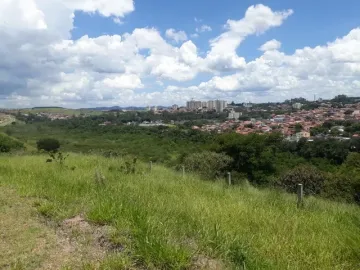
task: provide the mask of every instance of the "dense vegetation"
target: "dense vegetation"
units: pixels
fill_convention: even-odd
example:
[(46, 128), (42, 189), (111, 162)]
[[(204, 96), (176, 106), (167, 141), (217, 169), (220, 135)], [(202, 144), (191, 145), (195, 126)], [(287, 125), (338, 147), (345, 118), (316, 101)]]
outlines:
[(43, 150), (47, 152), (56, 152), (58, 151), (60, 147), (60, 143), (57, 139), (49, 138), (45, 138), (37, 141), (37, 148), (39, 151)]
[[(26, 125), (16, 125), (3, 128), (6, 133), (32, 145), (40, 139), (47, 137), (59, 139), (62, 151), (93, 153), (100, 153), (106, 156), (135, 156), (144, 161), (162, 162), (168, 166), (179, 169), (183, 164), (189, 170), (199, 173), (203, 178), (212, 180), (217, 177), (224, 177), (228, 170), (232, 172), (234, 183), (240, 183), (246, 180), (256, 186), (283, 188), (288, 191), (294, 191), (286, 187), (294, 182), (303, 183), (311, 183), (311, 188), (305, 189), (310, 194), (343, 201), (360, 203), (360, 175), (355, 173), (360, 169), (356, 162), (349, 162), (349, 159), (357, 161), (360, 157), (360, 139), (342, 140), (320, 138), (310, 141), (286, 142), (280, 134), (241, 136), (235, 133), (215, 134), (200, 132), (189, 128), (185, 125), (150, 127), (140, 127), (136, 125), (121, 124), (122, 120), (119, 114), (118, 125), (98, 126), (106, 120), (117, 119), (117, 114), (95, 116), (65, 120), (45, 121), (31, 121)], [(305, 167), (310, 168), (306, 174), (295, 173)], [(346, 127), (357, 128), (357, 123), (352, 123)], [(318, 181), (313, 179), (322, 179)]]
[(12, 151), (20, 150), (24, 149), (24, 144), (4, 134), (0, 133), (0, 153), (6, 153)]
[[(99, 269), (304, 269), (357, 269), (360, 258), (360, 211), (357, 206), (336, 203), (310, 197), (306, 199), (304, 207), (300, 209), (296, 208), (295, 197), (285, 193), (268, 190), (259, 190), (247, 185), (241, 185), (229, 188), (221, 182), (212, 183), (200, 180), (196, 176), (187, 174), (184, 178), (181, 174), (155, 164), (151, 173), (146, 164), (136, 163), (134, 170), (129, 171), (122, 169), (134, 161), (118, 158), (107, 158), (91, 155), (71, 154), (65, 164), (45, 163), (46, 156), (26, 156), (0, 157), (0, 184), (16, 190), (22, 194), (36, 199), (35, 205), (40, 213), (48, 219), (58, 222), (81, 213), (93, 224), (110, 226), (114, 229), (110, 239), (114, 246), (121, 247), (120, 252), (110, 252), (101, 264)], [(23, 256), (23, 265), (28, 266), (27, 258)], [(88, 270), (94, 268), (90, 265), (86, 265)]]

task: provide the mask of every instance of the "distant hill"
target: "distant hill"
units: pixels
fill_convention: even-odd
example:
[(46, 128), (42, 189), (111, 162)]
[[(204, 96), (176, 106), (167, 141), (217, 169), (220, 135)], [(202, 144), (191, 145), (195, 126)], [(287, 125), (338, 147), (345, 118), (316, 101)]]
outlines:
[[(137, 111), (146, 110), (147, 107), (128, 106), (127, 107), (113, 106), (111, 107), (101, 107), (89, 108), (85, 108), (83, 109), (92, 110), (104, 111), (121, 110), (130, 110)], [(158, 109), (170, 108), (168, 106), (157, 106)]]
[(65, 109), (67, 108), (54, 106), (45, 107), (47, 106), (43, 107), (34, 107), (31, 109)]

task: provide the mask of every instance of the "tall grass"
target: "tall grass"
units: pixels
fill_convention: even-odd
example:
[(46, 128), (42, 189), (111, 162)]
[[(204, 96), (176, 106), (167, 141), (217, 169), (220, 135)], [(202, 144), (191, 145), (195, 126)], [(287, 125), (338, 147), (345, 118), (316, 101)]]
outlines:
[[(0, 184), (12, 186), (24, 195), (39, 197), (38, 209), (41, 213), (55, 220), (59, 220), (82, 213), (93, 223), (111, 225), (117, 229), (112, 240), (124, 246), (126, 251), (118, 257), (120, 263), (125, 261), (152, 269), (185, 269), (193, 267), (198, 257), (213, 258), (229, 269), (360, 269), (360, 210), (357, 206), (336, 203), (307, 197), (304, 209), (297, 209), (295, 196), (270, 190), (260, 190), (247, 186), (229, 188), (223, 183), (205, 182), (190, 174), (184, 178), (179, 174), (160, 166), (154, 166), (150, 174), (147, 164), (138, 164), (135, 174), (126, 174), (119, 169), (125, 162), (120, 159), (108, 159), (96, 156), (85, 156), (72, 154), (66, 162), (77, 169), (72, 170), (55, 163), (45, 163), (46, 156), (0, 157)], [(96, 169), (105, 176), (105, 185), (99, 185), (95, 178)], [(116, 270), (116, 258), (112, 257), (111, 266)], [(125, 253), (131, 260), (122, 259)]]

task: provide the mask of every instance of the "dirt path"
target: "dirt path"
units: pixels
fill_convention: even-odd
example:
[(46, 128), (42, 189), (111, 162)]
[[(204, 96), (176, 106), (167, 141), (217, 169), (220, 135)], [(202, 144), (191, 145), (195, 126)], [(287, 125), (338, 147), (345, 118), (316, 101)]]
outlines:
[(85, 267), (88, 269), (94, 269), (98, 268), (99, 262), (104, 258), (107, 248), (99, 239), (103, 236), (103, 231), (93, 227), (80, 217), (76, 217), (65, 221), (59, 226), (55, 227), (47, 226), (41, 219), (33, 206), (34, 200), (23, 198), (16, 194), (13, 190), (0, 186), (0, 269), (81, 269)]

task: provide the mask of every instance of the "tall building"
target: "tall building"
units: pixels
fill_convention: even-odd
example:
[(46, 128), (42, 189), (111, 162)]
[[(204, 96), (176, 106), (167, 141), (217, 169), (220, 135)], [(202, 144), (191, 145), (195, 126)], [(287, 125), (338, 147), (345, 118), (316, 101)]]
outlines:
[(227, 102), (222, 100), (216, 100), (215, 103), (215, 110), (218, 112), (223, 112), (224, 110), (227, 106)]
[(191, 100), (192, 101), (188, 101), (187, 104), (187, 109), (190, 110), (196, 110), (202, 107), (202, 103), (201, 101), (197, 101)]
[(193, 101), (188, 101), (186, 106), (188, 110), (196, 110), (202, 108), (206, 108), (209, 110), (215, 110), (218, 112), (223, 112), (224, 110), (227, 106), (227, 102), (222, 100), (212, 100), (205, 102), (197, 101), (191, 100)]
[(216, 109), (215, 105), (215, 101), (211, 100), (207, 102), (207, 108), (210, 110)]

